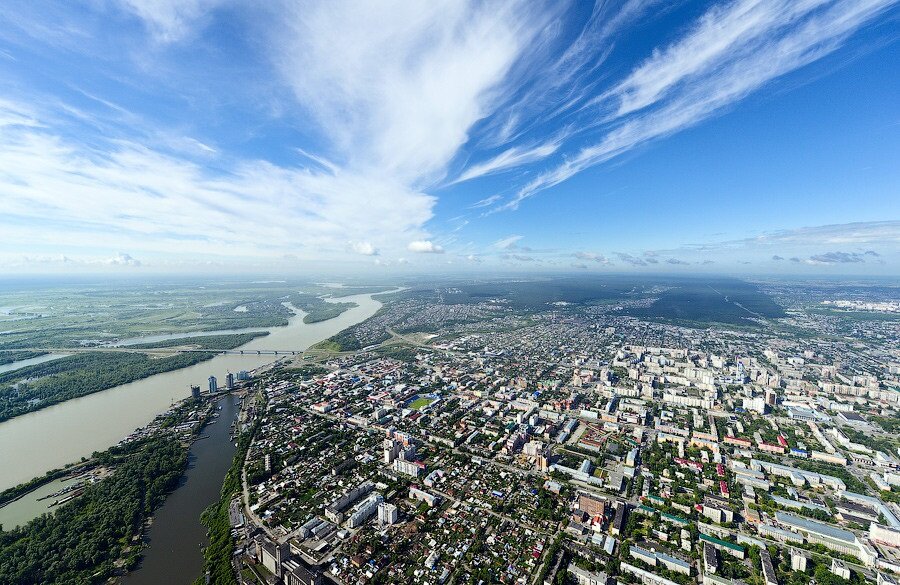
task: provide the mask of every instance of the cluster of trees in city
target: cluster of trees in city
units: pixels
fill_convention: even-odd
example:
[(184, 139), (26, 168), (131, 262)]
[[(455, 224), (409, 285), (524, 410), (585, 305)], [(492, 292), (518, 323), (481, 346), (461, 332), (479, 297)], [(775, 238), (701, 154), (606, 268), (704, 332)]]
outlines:
[(900, 431), (900, 417), (890, 417), (874, 416), (870, 419), (882, 427), (884, 431), (892, 435), (897, 435)]
[(893, 453), (899, 444), (895, 436), (888, 437), (880, 436), (857, 430), (849, 427), (845, 427), (841, 430), (851, 441), (858, 443), (875, 450), (884, 452), (889, 454)]
[(57, 509), (55, 513), (42, 515), (23, 526), (7, 531), (0, 530), (0, 585), (28, 583), (41, 583), (46, 585), (101, 582), (115, 574), (117, 561), (126, 558), (125, 568), (136, 566), (140, 552), (140, 546), (132, 548), (129, 543), (153, 511), (176, 485), (187, 463), (187, 448), (173, 438), (153, 438), (116, 447), (95, 456), (97, 463), (114, 466), (114, 473), (102, 481), (88, 486), (82, 495)]
[(391, 338), (391, 335), (385, 330), (374, 332), (362, 331), (370, 326), (365, 320), (362, 324), (358, 324), (345, 329), (325, 341), (320, 343), (316, 347), (327, 349), (334, 351), (355, 351), (364, 348), (364, 343), (361, 339), (365, 339), (365, 343), (369, 345), (377, 344), (385, 341)]
[(832, 464), (807, 460), (800, 460), (794, 463), (794, 466), (802, 470), (814, 472), (839, 478), (844, 482), (848, 491), (865, 494), (867, 490), (864, 483), (850, 472), (844, 467)]
[[(554, 538), (548, 549), (543, 556), (543, 562), (540, 569), (535, 583), (544, 583), (551, 568), (556, 564), (558, 555), (568, 556), (568, 551), (563, 548), (563, 543), (562, 534), (558, 533)], [(482, 571), (476, 571), (476, 577), (483, 579), (485, 575), (484, 576)], [(565, 567), (567, 561), (564, 557), (558, 566)], [(485, 582), (490, 582), (494, 579), (488, 578)], [(566, 571), (562, 571), (564, 579)], [(489, 573), (487, 577), (493, 577)]]

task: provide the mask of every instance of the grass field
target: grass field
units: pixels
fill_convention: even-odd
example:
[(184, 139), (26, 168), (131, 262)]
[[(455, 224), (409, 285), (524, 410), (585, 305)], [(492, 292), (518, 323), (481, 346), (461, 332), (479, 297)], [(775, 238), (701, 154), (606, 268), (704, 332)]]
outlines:
[(419, 397), (410, 404), (409, 407), (414, 410), (418, 410), (427, 406), (434, 402), (434, 399), (429, 398), (425, 397)]

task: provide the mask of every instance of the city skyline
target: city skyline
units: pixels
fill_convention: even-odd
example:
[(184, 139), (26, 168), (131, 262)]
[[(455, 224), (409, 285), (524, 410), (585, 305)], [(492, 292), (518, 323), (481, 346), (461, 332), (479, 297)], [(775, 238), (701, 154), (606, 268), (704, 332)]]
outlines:
[(0, 266), (7, 274), (111, 272), (129, 274), (230, 270), (385, 274), (452, 272), (719, 272), (736, 274), (897, 276), (900, 272), (900, 205), (897, 160), (896, 3), (888, 0), (665, 3), (649, 0), (608, 3), (309, 3), (302, 10), (284, 2), (253, 9), (225, 0), (125, 1), (63, 5), (18, 2), (0, 18), (0, 193), (2, 198)]

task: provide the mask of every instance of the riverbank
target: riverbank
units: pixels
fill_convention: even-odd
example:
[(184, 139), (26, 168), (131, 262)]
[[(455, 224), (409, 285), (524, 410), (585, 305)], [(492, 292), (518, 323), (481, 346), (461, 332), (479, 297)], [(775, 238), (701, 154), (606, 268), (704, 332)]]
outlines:
[[(203, 525), (208, 528), (209, 543), (203, 551), (204, 563), (203, 575), (197, 577), (193, 585), (237, 585), (232, 562), (234, 543), (231, 532), (232, 528), (230, 512), (233, 498), (241, 491), (241, 473), (248, 449), (259, 426), (258, 417), (250, 424), (248, 429), (239, 435), (237, 448), (232, 458), (231, 465), (226, 474), (221, 487), (219, 500), (204, 511), (201, 518)], [(262, 412), (261, 408), (256, 412)]]
[(222, 483), (221, 479), (230, 465), (235, 448), (233, 443), (232, 426), (238, 411), (234, 396), (227, 395), (215, 401), (215, 417), (198, 434), (189, 449), (187, 467), (176, 488), (154, 513), (150, 522), (141, 537), (142, 549), (141, 561), (126, 575), (121, 578), (122, 585), (155, 585), (159, 583), (189, 583), (202, 572), (204, 560), (200, 547), (208, 545), (206, 530), (199, 520), (202, 512), (211, 504), (217, 500)]
[(53, 514), (45, 514), (23, 526), (4, 531), (0, 540), (0, 583), (44, 583), (48, 585), (102, 580), (135, 566), (141, 554), (140, 532), (154, 511), (179, 484), (179, 480), (187, 467), (189, 446), (214, 412), (200, 403), (185, 401), (164, 416), (157, 417), (141, 436), (97, 454), (87, 463), (104, 478), (71, 490)]
[[(9, 488), (113, 445), (182, 398), (189, 395), (191, 384), (198, 384), (205, 388), (208, 376), (214, 375), (223, 379), (228, 371), (252, 370), (276, 361), (272, 355), (217, 355), (205, 362), (66, 401), (47, 408), (10, 419), (0, 424), (0, 443), (5, 447), (0, 453), (0, 469), (5, 469), (0, 481), (0, 489)], [(310, 324), (304, 322), (305, 314), (301, 311), (291, 319), (288, 326), (271, 328), (268, 336), (256, 339), (239, 348), (244, 350), (279, 349), (302, 351), (344, 329), (368, 319), (382, 306), (373, 293), (338, 298), (335, 302), (353, 302), (356, 306), (345, 311), (335, 318)]]
[[(6, 398), (0, 408), (0, 422), (77, 398), (164, 373), (184, 368), (213, 359), (219, 353), (211, 350), (229, 350), (246, 344), (257, 337), (264, 336), (267, 332), (259, 332), (224, 336), (182, 339), (178, 341), (162, 342), (156, 346), (162, 348), (180, 345), (191, 345), (199, 349), (211, 349), (209, 353), (190, 352), (158, 357), (142, 353), (125, 353), (109, 351), (101, 351), (80, 353), (61, 359), (34, 365), (0, 375), (0, 386), (7, 385), (6, 389), (0, 390), (0, 399)], [(145, 346), (135, 345), (134, 349), (152, 349)]]

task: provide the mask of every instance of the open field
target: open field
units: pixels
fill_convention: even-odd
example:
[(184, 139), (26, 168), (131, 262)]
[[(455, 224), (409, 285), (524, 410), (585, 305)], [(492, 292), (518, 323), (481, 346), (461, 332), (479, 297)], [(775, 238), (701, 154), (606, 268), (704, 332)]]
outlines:
[(419, 397), (410, 404), (409, 407), (414, 410), (419, 410), (429, 405), (434, 402), (434, 399), (429, 398), (425, 397)]

